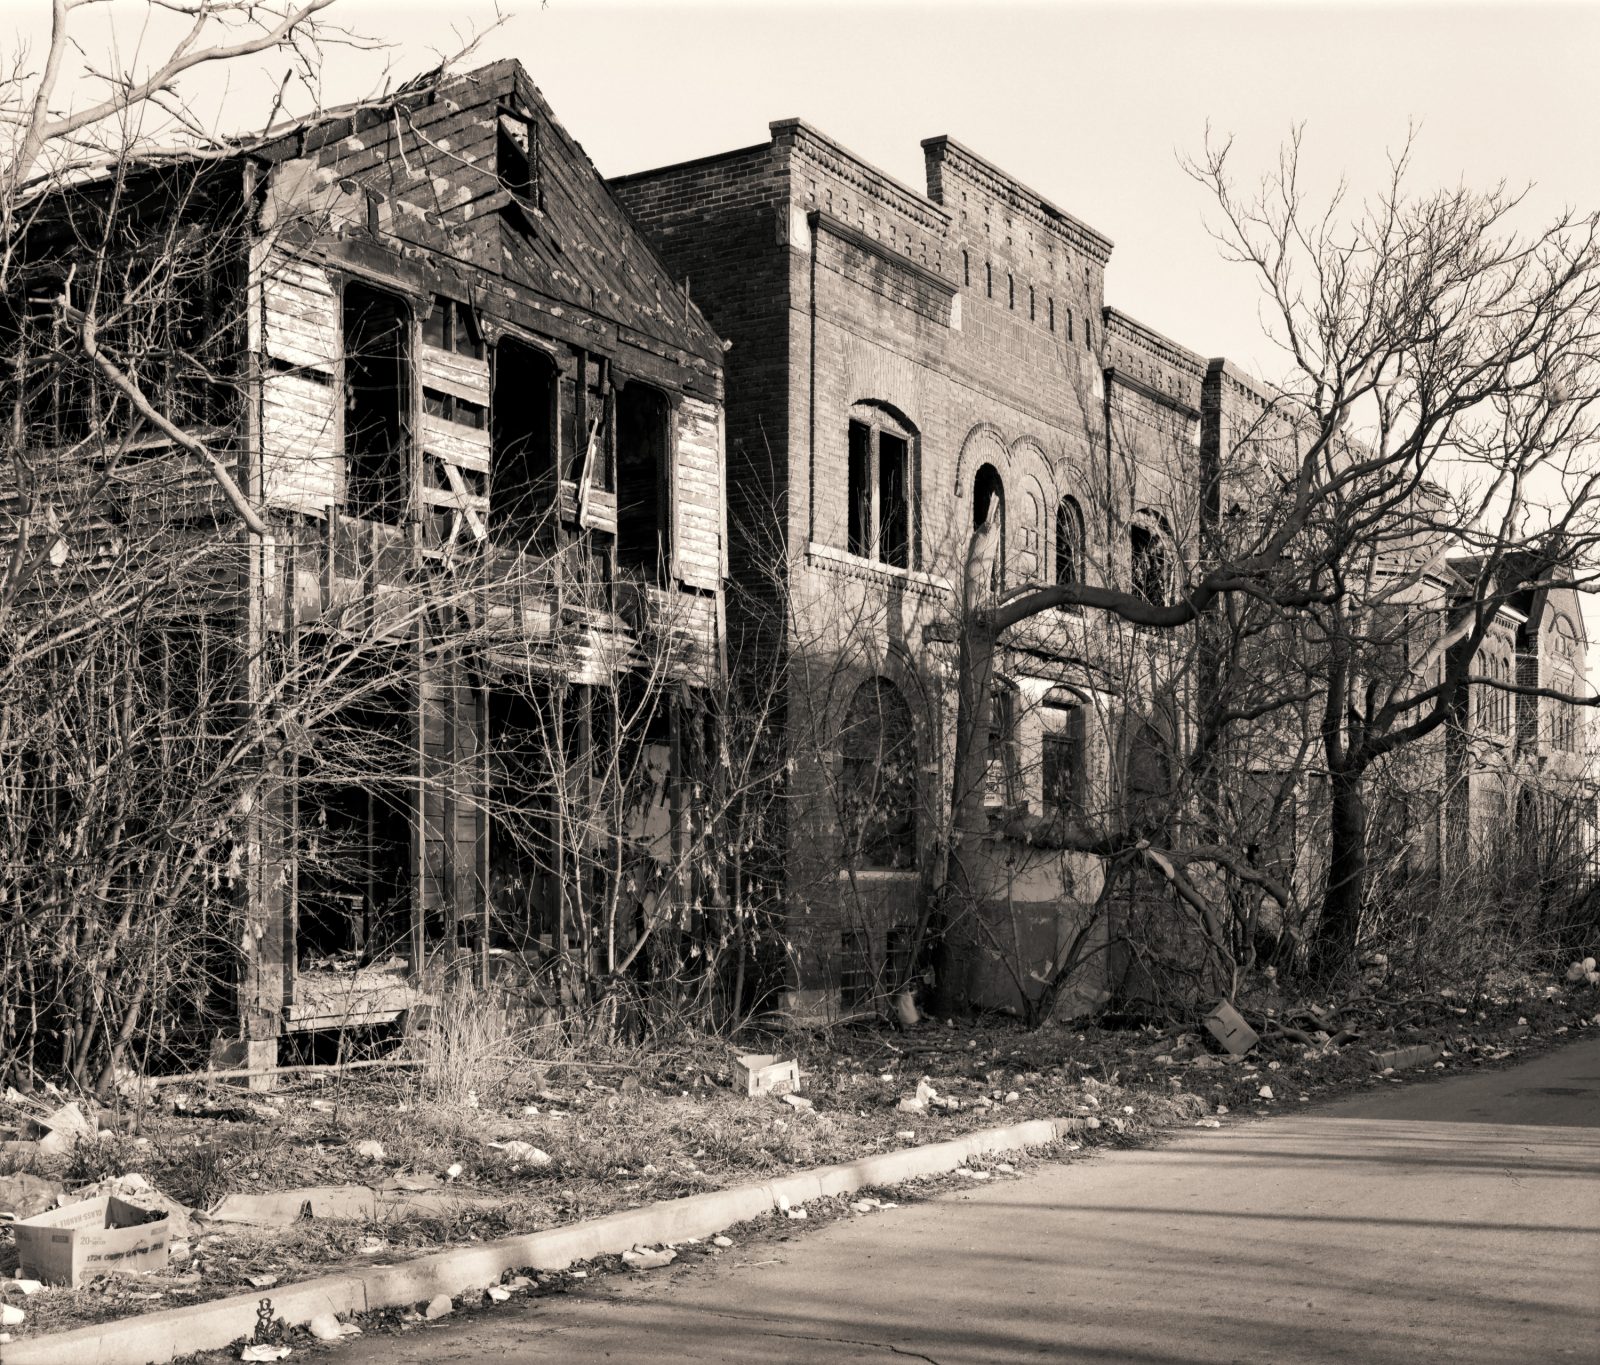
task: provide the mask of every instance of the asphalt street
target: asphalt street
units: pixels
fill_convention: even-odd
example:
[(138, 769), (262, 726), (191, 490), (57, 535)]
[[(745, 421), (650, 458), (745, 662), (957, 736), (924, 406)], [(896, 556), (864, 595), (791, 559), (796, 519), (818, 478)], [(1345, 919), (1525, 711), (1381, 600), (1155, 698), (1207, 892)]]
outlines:
[(339, 1365), (471, 1362), (825, 1362), (1127, 1362), (1131, 1365), (1209, 1365), (1213, 1362), (1451, 1362), (1455, 1365), (1528, 1365), (1556, 1361), (1600, 1362), (1600, 1038), (1573, 1044), (1512, 1068), (1381, 1090), (1281, 1118), (1194, 1130), (1153, 1150), (1114, 1152), (911, 1206), (835, 1223), (785, 1242), (757, 1241), (696, 1265), (596, 1281), (581, 1293), (543, 1298), (393, 1336), (374, 1335), (334, 1353)]

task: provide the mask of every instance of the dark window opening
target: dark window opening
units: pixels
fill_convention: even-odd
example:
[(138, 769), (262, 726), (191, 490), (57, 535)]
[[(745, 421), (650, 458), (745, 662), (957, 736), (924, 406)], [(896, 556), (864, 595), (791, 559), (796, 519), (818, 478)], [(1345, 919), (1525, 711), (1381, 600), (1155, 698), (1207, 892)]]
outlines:
[(1036, 295), (1034, 287), (1030, 285), (1028, 289), (1028, 297), (1029, 303), (1028, 310), (1030, 323), (1036, 320)]
[(1084, 323), (1085, 341), (1086, 348), (1093, 350), (1094, 345), (1093, 338), (1092, 322), (1090, 318), (1086, 316)]
[(997, 688), (992, 692), (990, 718), (986, 751), (986, 804), (1008, 806), (1015, 805), (1020, 774), (1017, 750), (1017, 694), (1010, 686)]
[(849, 424), (848, 511), (847, 548), (850, 553), (867, 558), (871, 555), (870, 530), (872, 523), (872, 506), (871, 428), (862, 422), (852, 420)]
[(1066, 324), (1065, 333), (1068, 341), (1074, 340), (1074, 326), (1072, 310), (1069, 307), (1066, 311)]
[(409, 314), (400, 298), (360, 284), (349, 284), (344, 291), (343, 312), (345, 405), (346, 509), (355, 516), (389, 522), (401, 521), (408, 503), (409, 453), (407, 410), (409, 399)]
[(1159, 533), (1148, 527), (1135, 525), (1130, 530), (1132, 590), (1153, 606), (1164, 606), (1167, 602), (1169, 567), (1166, 548)]
[(917, 747), (910, 708), (892, 683), (880, 677), (861, 684), (853, 695), (839, 737), (841, 757), (839, 800), (845, 859), (858, 868), (905, 870), (915, 866), (916, 846), (918, 774)]
[(617, 558), (618, 568), (644, 575), (646, 580), (664, 586), (668, 581), (671, 550), (670, 535), (670, 439), (671, 407), (663, 393), (639, 383), (628, 383), (618, 391), (616, 402), (617, 432)]
[(962, 250), (962, 262), (963, 282), (964, 286), (970, 286), (971, 282), (970, 255), (968, 251)]
[[(1057, 506), (1055, 522), (1055, 582), (1059, 585), (1083, 583), (1083, 522), (1075, 500), (1069, 496), (1063, 498)], [(1074, 605), (1068, 609), (1076, 611), (1081, 609)]]
[(1055, 307), (1053, 297), (1047, 299), (1048, 317), (1048, 327), (1051, 332), (1056, 331), (1056, 322)]
[(542, 208), (543, 204), (538, 129), (531, 121), (503, 111), (498, 118), (496, 153), (496, 168), (498, 179), (509, 192)]
[(425, 412), (440, 419), (479, 430), (485, 429), (487, 424), (487, 409), (482, 405), (436, 390), (425, 388), (423, 394)]
[(1043, 806), (1046, 815), (1070, 817), (1080, 812), (1081, 806), (1080, 784), (1083, 766), (1080, 719), (1076, 711), (1066, 712), (1066, 723), (1060, 731), (1044, 734), (1042, 745)]
[(851, 420), (848, 431), (848, 514), (846, 546), (850, 553), (900, 569), (911, 568), (911, 450), (909, 438), (862, 420)]
[(1008, 272), (1007, 277), (1008, 301), (1008, 308), (1015, 309), (1016, 301), (1016, 294), (1014, 276)]
[(501, 544), (520, 545), (537, 540), (542, 544), (553, 543), (554, 531), (550, 514), (556, 491), (555, 435), (557, 384), (554, 364), (541, 350), (507, 339), (496, 346), (491, 427), (492, 445), (488, 528), (491, 539)]
[(1005, 495), (1003, 481), (999, 472), (992, 464), (984, 464), (977, 472), (974, 482), (972, 506), (973, 526), (975, 531), (987, 525), (991, 528), (993, 538), (991, 586), (996, 592), (1003, 586), (1006, 545)]

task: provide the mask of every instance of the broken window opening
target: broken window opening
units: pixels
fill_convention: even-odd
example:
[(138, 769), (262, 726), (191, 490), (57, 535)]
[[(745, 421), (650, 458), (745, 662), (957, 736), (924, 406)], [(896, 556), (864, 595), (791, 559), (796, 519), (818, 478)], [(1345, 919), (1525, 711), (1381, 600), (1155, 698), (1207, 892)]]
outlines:
[[(1075, 499), (1068, 495), (1061, 499), (1056, 509), (1054, 558), (1055, 582), (1059, 585), (1079, 584), (1084, 581), (1083, 569), (1084, 537), (1082, 514)], [(1081, 613), (1081, 607), (1076, 604), (1067, 604), (1064, 609)]]
[(422, 323), (422, 339), (424, 344), (479, 360), (485, 357), (485, 343), (475, 312), (469, 304), (437, 295), (432, 309)]
[(297, 959), (302, 969), (318, 960), (354, 954), (362, 966), (407, 954), (411, 938), (414, 799), (404, 775), (415, 768), (413, 689), (403, 680), (408, 664), (402, 651), (359, 661), (342, 680), (356, 695), (316, 728), (313, 754), (301, 759), (299, 777)]
[(1062, 708), (1059, 718), (1043, 736), (1041, 757), (1043, 810), (1046, 816), (1069, 818), (1080, 813), (1082, 808), (1083, 748), (1083, 720), (1080, 708)]
[(911, 437), (905, 430), (891, 427), (884, 416), (876, 414), (848, 422), (848, 518), (846, 546), (850, 553), (900, 569), (912, 568), (911, 499)]
[(541, 149), (537, 125), (526, 116), (502, 110), (497, 124), (496, 161), (497, 177), (506, 190), (542, 209), (544, 205), (542, 186)]
[(645, 580), (664, 587), (669, 581), (671, 552), (670, 517), (671, 406), (663, 392), (637, 382), (627, 383), (617, 391), (615, 407), (617, 426), (617, 563), (620, 570), (642, 575)]
[(1152, 606), (1167, 606), (1170, 571), (1168, 555), (1163, 537), (1153, 525), (1135, 524), (1130, 529), (1131, 578), (1133, 591)]
[(988, 524), (997, 533), (990, 587), (997, 592), (1004, 586), (1006, 542), (1005, 494), (1003, 480), (995, 466), (986, 463), (980, 467), (975, 476), (972, 504), (973, 529), (977, 530)]
[(409, 504), (409, 422), (410, 380), (409, 311), (400, 297), (354, 282), (345, 288), (342, 308), (344, 343), (346, 510), (355, 516), (391, 523), (401, 522)]
[(487, 409), (482, 405), (435, 389), (423, 388), (424, 412), (440, 419), (482, 431), (487, 425)]
[(542, 350), (508, 338), (498, 343), (495, 354), (493, 399), (491, 415), (492, 449), (489, 489), (489, 534), (497, 543), (516, 546), (537, 543), (545, 548), (553, 547), (555, 532), (551, 510), (556, 494), (557, 473), (555, 453), (558, 382), (554, 363)]

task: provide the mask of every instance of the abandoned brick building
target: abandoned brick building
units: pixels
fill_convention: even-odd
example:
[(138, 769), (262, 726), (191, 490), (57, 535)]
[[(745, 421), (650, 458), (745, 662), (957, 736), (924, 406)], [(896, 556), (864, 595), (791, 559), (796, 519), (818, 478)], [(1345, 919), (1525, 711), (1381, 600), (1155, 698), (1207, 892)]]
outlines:
[[(904, 187), (807, 123), (786, 119), (757, 145), (612, 180), (614, 189), (732, 346), (727, 365), (731, 560), (751, 629), (774, 631), (787, 658), (787, 739), (796, 767), (783, 866), (794, 949), (791, 1006), (808, 1013), (847, 1009), (906, 978), (912, 933), (946, 827), (955, 716), (949, 626), (970, 535), (987, 518), (998, 526), (997, 583), (1087, 580), (1161, 599), (1194, 566), (1207, 470), (1272, 403), (1268, 391), (1228, 361), (1203, 359), (1104, 302), (1111, 241), (948, 136), (925, 140), (926, 194)], [(1001, 667), (998, 728), (991, 738), (991, 801), (1048, 815), (1064, 806), (1100, 811), (1164, 791), (1191, 699), (1163, 681), (1163, 657), (1186, 646), (1094, 615), (1059, 609), (1012, 636)], [(1102, 882), (1095, 857), (1031, 850), (997, 835), (990, 841), (978, 893), (1003, 909), (990, 959), (1012, 959), (963, 983), (969, 1000), (1006, 1006), (1079, 930)], [(1517, 633), (1516, 656), (1545, 674), (1553, 653), (1582, 681), (1581, 616), (1566, 611), (1570, 649)], [(1068, 1010), (1104, 999), (1124, 968), (1110, 952), (1087, 967), (1064, 1000)], [(1319, 873), (1293, 813), (1315, 795), (1296, 792), (1280, 831), (1287, 866), (1307, 884)], [(1527, 720), (1525, 767), (1545, 765), (1566, 724)], [(1484, 784), (1480, 744), (1451, 757), (1460, 793)], [(1506, 698), (1475, 687), (1470, 707), (1507, 709)], [(1475, 796), (1459, 817), (1488, 810)], [(1430, 583), (1441, 606), (1452, 587)]]
[[(176, 544), (224, 541), (214, 594), (180, 623), (237, 666), (229, 703), (261, 716), (286, 706), (268, 662), (345, 648), (349, 658), (323, 670), (325, 733), (372, 737), (373, 751), (335, 770), (314, 728), (297, 722), (263, 749), (266, 783), (236, 831), (225, 876), (242, 918), (243, 967), (230, 972), (252, 1064), (289, 1031), (391, 1019), (424, 995), (444, 964), (501, 946), (534, 959), (566, 935), (562, 870), (524, 858), (528, 842), (499, 838), (498, 812), (537, 801), (538, 774), (492, 770), (483, 741), (560, 682), (572, 737), (555, 741), (561, 755), (603, 721), (599, 695), (700, 687), (716, 670), (724, 572), (721, 344), (516, 62), (504, 62), (283, 131), (238, 156), (194, 167), (135, 168), (118, 186), (83, 185), (38, 216), (13, 334), (37, 371), (67, 313), (55, 306), (65, 292), (83, 308), (87, 223), (108, 218), (128, 239), (128, 260), (208, 252), (187, 286), (190, 331), (167, 352), (205, 360), (205, 402), (175, 402), (154, 366), (137, 369), (138, 298), (104, 304), (119, 361), (173, 416), (182, 437), (213, 449), (259, 524), (249, 530), (174, 434), (94, 405), (92, 375), (22, 383), (18, 418), (39, 445), (76, 442), (107, 489), (101, 528), (165, 521)], [(664, 705), (638, 729), (661, 780), (648, 821), (683, 824), (681, 706)], [(68, 567), (97, 553), (89, 535)], [(59, 350), (82, 351), (69, 326)]]

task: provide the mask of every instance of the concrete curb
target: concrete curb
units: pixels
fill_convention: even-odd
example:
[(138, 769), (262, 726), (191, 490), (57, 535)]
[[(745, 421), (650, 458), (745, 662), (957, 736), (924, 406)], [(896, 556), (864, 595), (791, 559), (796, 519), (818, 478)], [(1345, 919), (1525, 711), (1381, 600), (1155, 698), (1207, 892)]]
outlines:
[(785, 1200), (795, 1206), (816, 1198), (953, 1170), (972, 1156), (1044, 1145), (1081, 1128), (1082, 1119), (1042, 1119), (974, 1132), (959, 1138), (814, 1169), (766, 1182), (667, 1201), (573, 1225), (434, 1254), (393, 1266), (369, 1267), (303, 1282), (0, 1345), (0, 1365), (158, 1365), (180, 1355), (223, 1348), (254, 1331), (258, 1304), (269, 1297), (275, 1314), (294, 1326), (320, 1313), (349, 1314), (419, 1303), (442, 1293), (454, 1295), (497, 1282), (504, 1271), (529, 1267), (553, 1271), (600, 1255), (621, 1253), (637, 1244), (650, 1245), (709, 1235), (772, 1210)]

